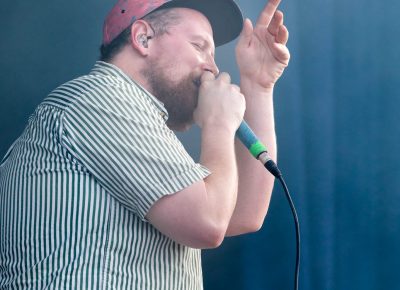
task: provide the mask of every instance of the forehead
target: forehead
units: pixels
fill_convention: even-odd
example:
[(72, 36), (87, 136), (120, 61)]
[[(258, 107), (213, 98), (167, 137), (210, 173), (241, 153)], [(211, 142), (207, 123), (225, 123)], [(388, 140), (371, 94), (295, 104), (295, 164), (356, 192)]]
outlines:
[(210, 43), (210, 45), (214, 46), (213, 35), (213, 31), (210, 23), (207, 18), (203, 14), (198, 11), (192, 9), (186, 8), (173, 8), (179, 13), (180, 19), (179, 24), (172, 26), (170, 30), (184, 35), (186, 36), (202, 38)]

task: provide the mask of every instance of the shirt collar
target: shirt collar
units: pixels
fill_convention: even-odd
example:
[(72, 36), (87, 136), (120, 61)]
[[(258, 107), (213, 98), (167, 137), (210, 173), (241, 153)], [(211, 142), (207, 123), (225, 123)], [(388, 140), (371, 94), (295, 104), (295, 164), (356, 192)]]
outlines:
[(163, 103), (154, 96), (143, 87), (132, 79), (119, 68), (112, 64), (102, 61), (96, 61), (94, 66), (90, 73), (91, 74), (110, 76), (110, 75), (119, 79), (140, 90), (145, 96), (149, 98), (159, 111), (164, 120), (167, 121), (168, 117), (168, 113)]

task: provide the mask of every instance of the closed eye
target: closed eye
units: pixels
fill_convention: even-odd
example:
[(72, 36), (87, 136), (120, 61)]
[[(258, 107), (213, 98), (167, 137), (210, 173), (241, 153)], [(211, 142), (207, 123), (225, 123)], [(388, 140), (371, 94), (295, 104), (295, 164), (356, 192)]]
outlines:
[[(207, 42), (202, 40), (200, 41), (191, 41), (190, 44), (198, 51), (202, 53), (208, 53), (208, 50), (211, 50), (211, 45)], [(214, 53), (213, 51), (209, 51), (210, 55), (214, 58)]]
[(203, 46), (197, 43), (192, 43), (192, 44), (197, 50), (202, 51), (203, 51)]

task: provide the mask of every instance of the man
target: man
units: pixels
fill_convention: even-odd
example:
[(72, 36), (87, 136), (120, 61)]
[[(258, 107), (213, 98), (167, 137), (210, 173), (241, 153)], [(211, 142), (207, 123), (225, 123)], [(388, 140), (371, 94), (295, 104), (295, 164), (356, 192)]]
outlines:
[[(246, 120), (269, 149), (272, 157), (276, 159), (272, 93), (275, 84), (290, 60), (286, 45), (288, 33), (283, 23), (283, 14), (276, 10), (280, 0), (269, 0), (254, 29), (249, 19), (243, 22), (240, 11), (232, 0), (176, 0), (170, 1), (120, 0), (105, 20), (101, 61), (97, 62), (90, 74), (71, 81), (54, 90), (35, 111), (22, 135), (12, 146), (2, 161), (0, 169), (0, 289), (203, 289), (199, 249), (219, 247), (225, 237), (256, 231), (261, 227), (267, 211), (274, 180), (250, 155), (241, 144), (234, 144), (235, 133), (242, 119)], [(228, 74), (219, 72), (214, 60), (214, 47), (234, 39), (242, 29), (236, 50), (241, 79), (240, 88), (232, 84)], [(200, 126), (202, 139), (200, 164), (195, 164), (171, 130), (186, 130), (194, 122)]]

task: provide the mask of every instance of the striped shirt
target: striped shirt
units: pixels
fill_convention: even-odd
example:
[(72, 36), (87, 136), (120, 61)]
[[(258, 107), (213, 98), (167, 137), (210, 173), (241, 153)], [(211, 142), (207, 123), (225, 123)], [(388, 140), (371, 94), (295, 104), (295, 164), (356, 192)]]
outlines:
[(175, 135), (166, 125), (167, 113), (161, 103), (116, 67), (104, 62), (97, 62), (90, 74), (75, 79), (54, 90), (38, 107), (30, 117), (26, 129), (10, 148), (0, 165), (0, 289), (179, 289), (186, 290), (203, 288), (200, 255), (200, 251), (179, 244), (162, 234), (149, 223), (145, 217), (151, 206), (163, 196), (172, 194), (206, 177), (210, 173), (207, 169), (193, 161)]

